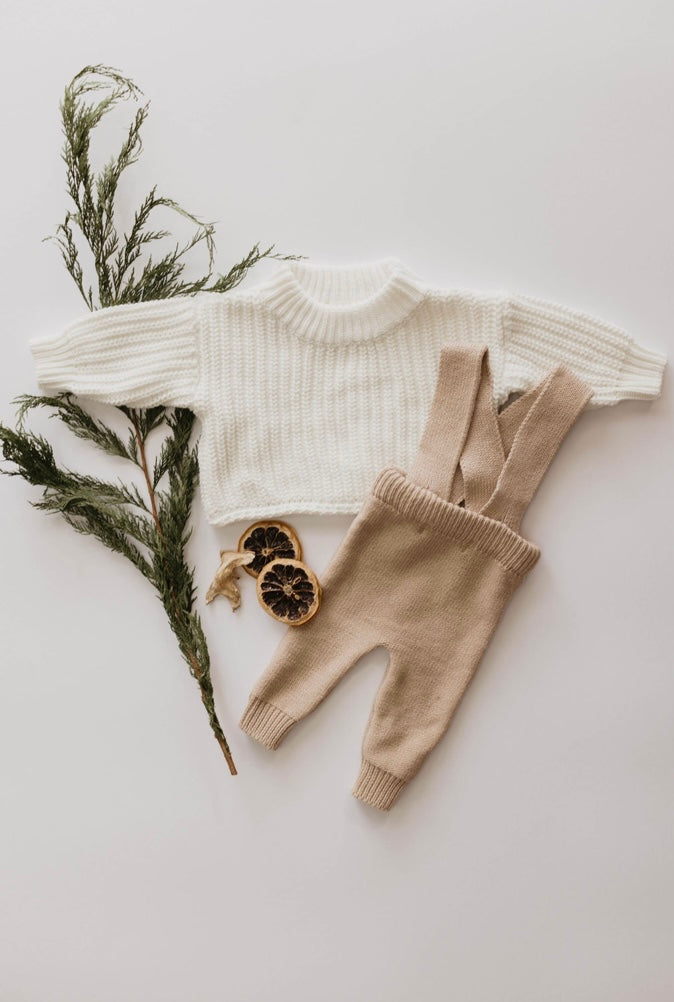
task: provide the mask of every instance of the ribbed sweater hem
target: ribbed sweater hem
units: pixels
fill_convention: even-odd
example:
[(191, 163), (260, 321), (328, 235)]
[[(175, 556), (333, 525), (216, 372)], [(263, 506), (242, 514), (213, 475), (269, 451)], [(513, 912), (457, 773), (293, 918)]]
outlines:
[(352, 515), (356, 514), (361, 510), (363, 502), (363, 495), (346, 501), (332, 502), (328, 501), (324, 502), (289, 501), (279, 505), (267, 505), (247, 507), (225, 512), (213, 511), (206, 504), (206, 511), (209, 523), (218, 527), (222, 527), (238, 521), (244, 521), (249, 522), (301, 515), (343, 514)]
[(288, 732), (296, 722), (296, 720), (274, 705), (256, 697), (252, 696), (240, 721), (240, 728), (251, 737), (270, 750), (275, 750)]
[(535, 565), (540, 555), (539, 548), (516, 533), (503, 523), (466, 509), (443, 499), (429, 490), (414, 483), (402, 472), (396, 469), (388, 469), (383, 471), (377, 479), (372, 491), (373, 496), (406, 517), (424, 526), (433, 528), (450, 538), (461, 547), (472, 547), (493, 557), (504, 567), (515, 574), (523, 576)]
[(363, 760), (359, 775), (352, 791), (353, 796), (366, 804), (383, 811), (389, 811), (406, 785), (405, 781), (400, 779), (371, 763)]

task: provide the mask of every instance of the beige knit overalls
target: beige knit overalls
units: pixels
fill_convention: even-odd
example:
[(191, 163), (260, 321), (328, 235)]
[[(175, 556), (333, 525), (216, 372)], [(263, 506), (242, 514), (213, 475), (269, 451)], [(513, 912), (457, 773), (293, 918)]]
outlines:
[(486, 348), (443, 349), (434, 399), (417, 458), (410, 475), (394, 469), (383, 470), (324, 576), (322, 604), (316, 616), (302, 627), (289, 628), (269, 667), (256, 686), (240, 723), (244, 732), (274, 750), (296, 722), (309, 714), (362, 655), (381, 645), (389, 650), (389, 663), (375, 700), (363, 742), (363, 762), (353, 795), (373, 806), (387, 811), (445, 732), (511, 595), (538, 559), (541, 551), (519, 534), (520, 520), (558, 448), (590, 397), (590, 389), (566, 368), (559, 368), (496, 416)]

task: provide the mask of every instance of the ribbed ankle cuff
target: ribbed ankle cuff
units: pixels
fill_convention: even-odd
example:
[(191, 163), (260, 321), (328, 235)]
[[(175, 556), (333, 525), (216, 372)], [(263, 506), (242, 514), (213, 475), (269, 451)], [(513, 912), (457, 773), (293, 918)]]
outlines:
[(405, 782), (369, 762), (363, 761), (359, 775), (352, 792), (355, 797), (371, 806), (384, 811), (390, 810), (405, 786)]
[(277, 707), (256, 697), (251, 697), (239, 725), (244, 732), (264, 746), (271, 750), (276, 749), (288, 732), (296, 722), (293, 718)]

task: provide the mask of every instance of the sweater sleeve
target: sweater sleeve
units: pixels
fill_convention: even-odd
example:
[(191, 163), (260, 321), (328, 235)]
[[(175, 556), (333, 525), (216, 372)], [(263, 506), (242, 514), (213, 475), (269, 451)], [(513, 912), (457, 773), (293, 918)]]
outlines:
[(551, 303), (528, 297), (510, 297), (505, 300), (503, 314), (504, 358), (504, 384), (511, 392), (528, 390), (551, 369), (560, 364), (566, 365), (590, 386), (592, 392), (590, 406), (614, 404), (624, 399), (648, 400), (659, 396), (666, 360), (665, 356), (641, 346), (624, 331), (591, 316)]
[(58, 335), (30, 341), (38, 383), (45, 392), (66, 391), (101, 402), (139, 407), (163, 405), (194, 406), (199, 376), (197, 314), (194, 299), (180, 296), (175, 299), (109, 307), (96, 311), (72, 324)]

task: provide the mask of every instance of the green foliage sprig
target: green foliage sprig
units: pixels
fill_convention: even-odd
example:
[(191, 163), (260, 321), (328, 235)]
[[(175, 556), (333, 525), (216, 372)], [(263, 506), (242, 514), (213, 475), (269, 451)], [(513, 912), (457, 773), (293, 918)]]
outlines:
[[(51, 396), (20, 396), (15, 429), (0, 424), (0, 443), (4, 457), (11, 465), (0, 472), (21, 477), (43, 491), (34, 507), (61, 515), (75, 531), (93, 536), (110, 549), (125, 556), (156, 589), (189, 670), (197, 682), (210, 725), (233, 775), (237, 770), (215, 709), (209, 652), (195, 602), (194, 573), (186, 559), (190, 514), (198, 479), (196, 446), (192, 444), (194, 417), (187, 409), (154, 407), (145, 410), (118, 407), (128, 425), (127, 439), (93, 416), (70, 393)], [(120, 150), (97, 172), (91, 164), (91, 143), (95, 132), (107, 114), (123, 101), (138, 102), (141, 92), (133, 82), (109, 66), (86, 66), (67, 86), (60, 106), (64, 139), (63, 156), (71, 205), (53, 237), (67, 269), (89, 309), (206, 292), (221, 293), (235, 287), (261, 258), (278, 257), (273, 248), (256, 245), (224, 275), (214, 273), (214, 225), (200, 220), (152, 188), (137, 208), (128, 232), (119, 232), (119, 186), (125, 171), (138, 161), (142, 148), (141, 130), (148, 113), (148, 104), (138, 106)], [(43, 407), (75, 435), (108, 454), (128, 461), (143, 473), (145, 493), (134, 484), (114, 483), (79, 473), (57, 463), (50, 441), (25, 427), (28, 414)], [(157, 209), (172, 210), (195, 227), (192, 237), (152, 256), (153, 245), (171, 238), (169, 230), (152, 228)], [(185, 276), (191, 253), (202, 244), (207, 251), (207, 272), (193, 281)], [(87, 280), (79, 245), (87, 248), (92, 276)], [(159, 440), (151, 462), (147, 444)]]

